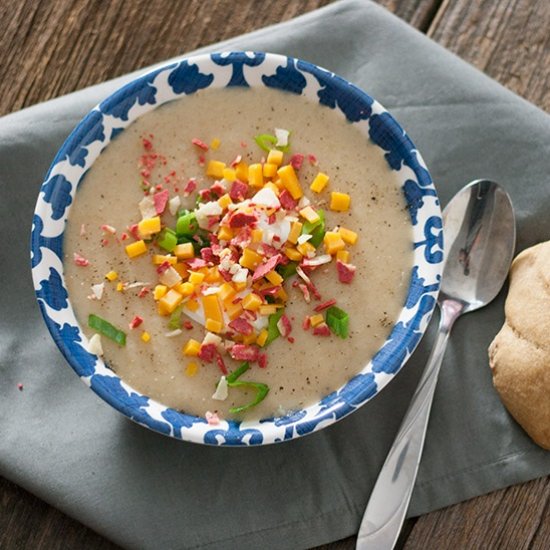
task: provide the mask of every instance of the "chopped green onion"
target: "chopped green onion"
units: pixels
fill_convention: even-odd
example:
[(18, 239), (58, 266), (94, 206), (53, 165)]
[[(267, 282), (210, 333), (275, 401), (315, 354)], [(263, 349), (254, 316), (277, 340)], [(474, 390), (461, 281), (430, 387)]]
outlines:
[(157, 238), (157, 244), (162, 248), (168, 252), (172, 252), (178, 243), (177, 237), (174, 231), (168, 228), (164, 228), (161, 232)]
[(260, 134), (254, 138), (258, 146), (263, 150), (267, 152), (274, 148), (277, 141), (276, 136), (268, 134)]
[(288, 279), (288, 278), (296, 273), (297, 262), (293, 262), (291, 261), (284, 265), (279, 265), (276, 269), (276, 270), (283, 278), (284, 279)]
[(268, 152), (272, 149), (277, 149), (283, 152), (288, 152), (290, 149), (290, 145), (288, 144), (284, 146), (277, 146), (276, 144), (278, 140), (276, 136), (269, 134), (260, 134), (254, 138), (258, 146), (264, 151)]
[(303, 225), (301, 234), (311, 234), (312, 238), (308, 242), (317, 248), (323, 240), (325, 233), (325, 211), (321, 209), (317, 211), (319, 216), (319, 220), (313, 223), (306, 221)]
[(94, 314), (90, 314), (88, 318), (88, 326), (98, 332), (122, 346), (126, 345), (126, 333), (117, 328), (107, 321), (100, 317)]
[(272, 314), (268, 317), (268, 335), (265, 344), (266, 346), (276, 339), (281, 335), (277, 326), (278, 321), (280, 320), (284, 312), (284, 308), (280, 308), (276, 313)]
[(250, 388), (256, 390), (256, 396), (254, 400), (247, 404), (240, 406), (236, 407), (232, 407), (228, 410), (233, 414), (239, 413), (247, 410), (257, 405), (264, 400), (269, 391), (269, 387), (263, 383), (249, 382), (236, 380), (232, 382), (228, 382), (228, 387), (238, 387), (246, 389)]
[(182, 307), (181, 305), (177, 307), (176, 307), (170, 316), (168, 323), (168, 328), (172, 330), (176, 330), (180, 328), (181, 324)]
[(250, 366), (249, 362), (243, 362), (236, 370), (227, 375), (226, 379), (229, 385), (230, 384), (234, 382), (245, 372), (250, 368)]
[(176, 225), (176, 234), (179, 236), (192, 236), (198, 231), (199, 227), (196, 217), (194, 212), (187, 212), (179, 216)]
[(331, 306), (333, 307), (328, 308), (326, 314), (326, 320), (327, 324), (334, 334), (344, 339), (348, 337), (349, 333), (349, 315), (345, 311), (335, 306)]

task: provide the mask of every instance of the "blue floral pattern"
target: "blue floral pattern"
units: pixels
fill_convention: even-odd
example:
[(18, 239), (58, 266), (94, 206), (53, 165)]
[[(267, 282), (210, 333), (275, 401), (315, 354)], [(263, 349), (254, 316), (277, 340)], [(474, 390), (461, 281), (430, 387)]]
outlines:
[[(75, 371), (94, 391), (115, 408), (139, 424), (175, 438), (212, 445), (235, 446), (258, 445), (284, 441), (314, 432), (348, 415), (373, 397), (390, 381), (410, 356), (422, 336), (435, 306), (443, 263), (443, 235), (441, 214), (436, 192), (429, 173), (413, 143), (399, 125), (384, 108), (364, 92), (333, 73), (297, 59), (255, 52), (232, 52), (193, 57), (162, 67), (136, 79), (113, 94), (88, 114), (71, 134), (56, 156), (39, 193), (31, 237), (31, 263), (35, 290), (44, 319), (55, 341)], [(130, 388), (115, 375), (101, 359), (87, 351), (87, 341), (74, 316), (62, 275), (62, 247), (64, 226), (80, 182), (103, 148), (136, 118), (166, 102), (205, 88), (227, 86), (263, 86), (316, 97), (321, 106), (340, 111), (343, 118), (360, 127), (366, 137), (383, 150), (389, 166), (401, 183), (410, 214), (414, 243), (414, 264), (406, 304), (388, 339), (368, 364), (346, 384), (314, 405), (282, 416), (254, 422), (223, 421), (211, 426), (206, 420), (164, 406)]]

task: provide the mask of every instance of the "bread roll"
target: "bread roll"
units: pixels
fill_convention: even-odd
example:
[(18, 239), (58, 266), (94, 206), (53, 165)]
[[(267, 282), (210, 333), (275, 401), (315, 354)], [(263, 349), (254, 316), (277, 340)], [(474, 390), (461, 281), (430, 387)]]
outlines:
[(550, 241), (526, 249), (516, 257), (512, 264), (510, 274), (510, 286), (505, 306), (505, 323), (489, 347), (489, 359), (492, 372), (494, 385), (508, 411), (538, 445), (550, 451)]

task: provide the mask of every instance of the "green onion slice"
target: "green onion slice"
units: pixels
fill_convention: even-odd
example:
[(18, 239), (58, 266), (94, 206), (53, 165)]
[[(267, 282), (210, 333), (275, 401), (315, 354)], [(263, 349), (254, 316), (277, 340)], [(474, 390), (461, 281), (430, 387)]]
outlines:
[(264, 400), (269, 391), (269, 387), (263, 383), (249, 382), (236, 380), (232, 382), (228, 382), (228, 387), (239, 387), (245, 389), (252, 389), (256, 390), (256, 395), (254, 399), (249, 403), (241, 406), (235, 407), (231, 407), (229, 411), (234, 414), (242, 412), (247, 410), (257, 405)]
[(249, 362), (243, 362), (236, 370), (227, 375), (226, 379), (229, 385), (235, 381), (250, 368), (250, 366)]
[(168, 328), (172, 330), (176, 330), (180, 328), (181, 324), (182, 307), (181, 305), (177, 307), (176, 307), (170, 316), (168, 323)]
[(336, 306), (332, 306), (326, 310), (326, 320), (327, 324), (334, 334), (344, 339), (348, 337), (349, 333), (349, 315), (344, 311)]
[(104, 319), (94, 314), (90, 314), (88, 318), (88, 326), (96, 331), (101, 334), (114, 341), (121, 346), (125, 346), (126, 342), (126, 333), (116, 327)]
[(279, 265), (276, 269), (276, 271), (284, 278), (282, 279), (287, 279), (296, 273), (297, 262), (293, 262), (291, 261), (284, 265)]
[(178, 243), (178, 239), (174, 231), (168, 228), (164, 228), (161, 232), (157, 238), (157, 244), (162, 248), (168, 252), (172, 252)]
[(178, 218), (176, 225), (176, 234), (179, 236), (191, 236), (197, 233), (199, 226), (194, 212), (184, 212)]
[(316, 222), (312, 223), (306, 221), (303, 225), (301, 234), (311, 234), (312, 238), (308, 242), (312, 244), (316, 248), (322, 243), (325, 233), (325, 211), (321, 209), (317, 211), (320, 219)]
[(275, 313), (269, 316), (268, 321), (268, 335), (265, 344), (266, 346), (276, 339), (281, 335), (277, 326), (278, 321), (280, 320), (284, 312), (284, 308), (281, 308)]
[(268, 152), (272, 149), (277, 149), (281, 151), (287, 153), (290, 149), (289, 143), (285, 146), (276, 146), (277, 141), (278, 141), (276, 136), (269, 134), (260, 134), (254, 138), (258, 146), (264, 151)]

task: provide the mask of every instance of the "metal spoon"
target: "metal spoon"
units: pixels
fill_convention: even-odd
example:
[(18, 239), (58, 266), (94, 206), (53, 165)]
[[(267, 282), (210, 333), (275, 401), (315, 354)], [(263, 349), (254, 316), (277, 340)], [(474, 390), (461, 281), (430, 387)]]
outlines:
[(514, 251), (516, 234), (514, 213), (510, 197), (498, 184), (487, 180), (478, 180), (470, 183), (455, 195), (443, 212), (444, 232), (447, 255), (438, 302), (441, 311), (438, 335), (426, 367), (395, 440), (386, 459), (370, 497), (358, 534), (357, 549), (384, 550), (393, 548), (399, 535), (412, 493), (422, 452), (434, 392), (445, 349), (452, 326), (460, 315), (479, 309), (493, 300), (500, 290), (507, 276)]

